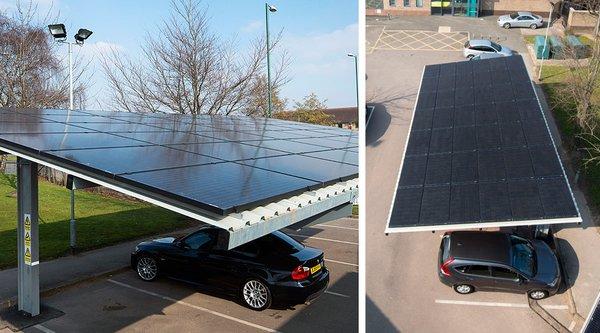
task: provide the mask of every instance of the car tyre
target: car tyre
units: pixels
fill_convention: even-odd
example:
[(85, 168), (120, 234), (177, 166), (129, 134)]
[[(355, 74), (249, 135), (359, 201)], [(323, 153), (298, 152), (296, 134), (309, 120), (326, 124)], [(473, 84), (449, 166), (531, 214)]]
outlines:
[(531, 24), (530, 27), (533, 31), (534, 30), (538, 28), (537, 24), (533, 23), (535, 24)]
[(136, 271), (139, 278), (143, 280), (148, 282), (156, 280), (158, 276), (159, 270), (158, 264), (155, 258), (147, 255), (143, 255), (138, 258), (136, 265)]
[(254, 278), (252, 279), (248, 279), (242, 286), (240, 291), (241, 293), (241, 298), (245, 306), (253, 310), (258, 311), (262, 311), (270, 307), (272, 302), (272, 295), (270, 289), (266, 283), (259, 279)]
[(548, 297), (549, 295), (547, 291), (543, 290), (533, 290), (528, 292), (528, 297), (534, 300), (540, 300)]
[(511, 27), (512, 26), (508, 23), (506, 23), (502, 26), (506, 29), (510, 29)]
[(456, 292), (460, 294), (469, 294), (473, 292), (474, 292), (474, 287), (470, 285), (466, 284), (458, 284), (453, 287)]

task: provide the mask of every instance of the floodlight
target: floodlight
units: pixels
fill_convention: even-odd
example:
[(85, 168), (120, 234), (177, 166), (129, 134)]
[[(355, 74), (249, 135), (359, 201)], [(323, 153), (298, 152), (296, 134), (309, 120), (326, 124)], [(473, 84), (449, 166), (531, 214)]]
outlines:
[(276, 12), (277, 10), (277, 8), (276, 7), (272, 5), (268, 5), (268, 10), (271, 12)]
[(79, 44), (83, 44), (84, 42), (93, 32), (87, 29), (82, 29), (84, 28), (80, 29), (79, 29), (77, 33), (74, 37), (77, 43)]
[(48, 27), (52, 36), (56, 39), (65, 39), (67, 35), (66, 29), (64, 24), (49, 24)]

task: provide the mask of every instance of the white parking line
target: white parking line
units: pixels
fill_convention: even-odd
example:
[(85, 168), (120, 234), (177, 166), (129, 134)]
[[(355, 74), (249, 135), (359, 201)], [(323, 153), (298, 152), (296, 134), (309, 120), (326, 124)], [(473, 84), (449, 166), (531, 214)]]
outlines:
[[(497, 307), (502, 307), (523, 308), (529, 308), (529, 304), (515, 303), (488, 302), (465, 301), (451, 300), (437, 300), (436, 298), (435, 303), (441, 304), (464, 305), (476, 306)], [(568, 310), (568, 305), (541, 305), (544, 309), (564, 310)]]
[(350, 298), (350, 296), (348, 295), (332, 292), (327, 290), (326, 292), (325, 290), (325, 293), (333, 295), (342, 297), (346, 298)]
[(276, 330), (262, 326), (240, 319), (221, 313), (202, 307), (198, 306), (166, 296), (162, 295), (139, 288), (117, 281), (110, 279), (106, 280), (120, 286), (134, 290), (172, 302), (199, 310), (205, 312), (233, 321), (255, 328), (265, 331), (270, 332), (278, 332)]
[(335, 228), (349, 230), (357, 231), (360, 229), (356, 228), (348, 227), (334, 225), (320, 224), (318, 225), (312, 226), (316, 228), (320, 227)]
[(46, 327), (41, 325), (42, 324), (36, 324), (38, 325), (34, 325), (33, 327), (45, 333), (55, 333), (54, 331)]
[(573, 331), (574, 327), (576, 326), (576, 322), (575, 321), (571, 321), (571, 322), (568, 328), (569, 331)]
[(308, 238), (319, 240), (327, 241), (332, 242), (348, 244), (354, 245), (358, 245), (358, 243), (331, 239), (325, 238), (316, 237), (297, 234), (288, 234), (288, 235), (297, 237)]
[(356, 264), (340, 261), (335, 260), (327, 258), (324, 259), (328, 262), (331, 262), (339, 264), (351, 266), (356, 267), (358, 267), (358, 265)]

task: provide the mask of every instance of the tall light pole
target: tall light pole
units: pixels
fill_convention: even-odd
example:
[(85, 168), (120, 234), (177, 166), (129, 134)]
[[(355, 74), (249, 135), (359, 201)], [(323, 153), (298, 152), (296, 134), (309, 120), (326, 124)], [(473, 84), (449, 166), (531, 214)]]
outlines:
[[(73, 87), (73, 74), (72, 51), (72, 45), (82, 46), (84, 42), (93, 32), (87, 29), (79, 29), (77, 33), (74, 36), (74, 42), (67, 41), (67, 32), (64, 24), (52, 24), (47, 26), (51, 34), (54, 38), (56, 42), (68, 44), (69, 77), (69, 109), (74, 110)], [(70, 245), (71, 251), (74, 251), (76, 247), (76, 231), (75, 208), (75, 188), (71, 186), (70, 191)]]
[(269, 30), (269, 12), (274, 12), (278, 11), (276, 7), (265, 3), (265, 9), (266, 31), (266, 37), (267, 55), (266, 53), (267, 61), (267, 74), (268, 94), (267, 98), (268, 106), (267, 117), (270, 118), (272, 114), (272, 98), (271, 85), (270, 62), (270, 53)]
[(358, 84), (359, 86), (358, 77), (358, 66), (357, 57), (355, 54), (349, 53), (347, 55), (348, 57), (352, 57), (354, 59), (355, 71), (355, 76), (356, 96), (356, 100), (357, 110), (359, 107), (359, 91)]
[(548, 46), (548, 33), (550, 26), (552, 18), (552, 14), (554, 9), (554, 3), (550, 1), (551, 8), (549, 14), (546, 31), (545, 33), (544, 46), (542, 53), (542, 58), (540, 63), (540, 67), (538, 75), (538, 80), (541, 81), (542, 71), (544, 61), (544, 57), (546, 50)]
[(70, 105), (69, 109), (72, 110), (74, 109), (73, 95), (73, 75), (72, 52), (72, 45), (82, 46), (84, 42), (93, 32), (87, 29), (79, 29), (77, 33), (74, 36), (74, 42), (67, 41), (67, 34), (66, 29), (64, 24), (52, 24), (47, 26), (51, 34), (54, 38), (56, 42), (68, 44), (69, 76), (69, 95)]

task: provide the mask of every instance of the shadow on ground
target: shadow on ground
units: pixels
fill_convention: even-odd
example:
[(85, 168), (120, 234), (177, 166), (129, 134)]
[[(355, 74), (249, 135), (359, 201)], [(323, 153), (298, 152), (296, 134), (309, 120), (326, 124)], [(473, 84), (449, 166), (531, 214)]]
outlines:
[(366, 331), (371, 332), (400, 332), (400, 330), (395, 327), (388, 318), (371, 299), (367, 294), (366, 299)]

